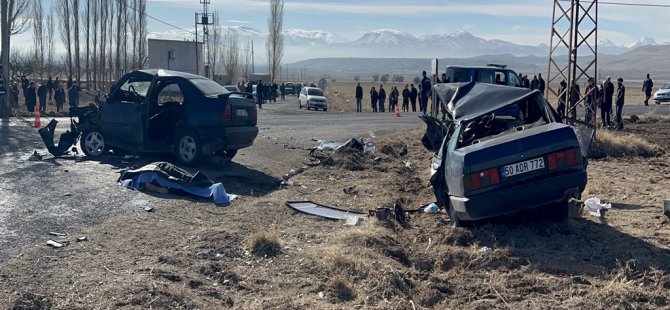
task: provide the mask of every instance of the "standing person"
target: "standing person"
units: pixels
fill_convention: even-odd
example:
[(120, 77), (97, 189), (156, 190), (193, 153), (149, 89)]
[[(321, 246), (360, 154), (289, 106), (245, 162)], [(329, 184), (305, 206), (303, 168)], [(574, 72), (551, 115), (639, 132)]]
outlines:
[(409, 86), (410, 85), (406, 84), (404, 89), (402, 93), (403, 100), (402, 107), (403, 112), (409, 112), (409, 105), (410, 93)]
[(282, 82), (280, 88), (281, 100), (284, 101), (285, 101), (285, 99), (286, 87), (284, 82)]
[(385, 112), (385, 105), (386, 97), (386, 93), (383, 87), (383, 85), (380, 85), (380, 88), (378, 94), (378, 98), (379, 112)]
[(357, 86), (355, 91), (356, 105), (356, 112), (360, 113), (361, 111), (362, 113), (362, 105), (363, 93), (363, 89), (360, 84), (361, 83), (357, 83)]
[(416, 103), (418, 95), (418, 92), (414, 85), (415, 84), (411, 84), (410, 96), (410, 100), (412, 109), (412, 112), (416, 112)]
[(538, 89), (538, 85), (539, 81), (537, 77), (537, 75), (534, 75), (533, 79), (530, 83), (530, 88), (531, 90), (535, 90)]
[(262, 109), (263, 100), (264, 92), (264, 85), (263, 85), (261, 80), (260, 79), (256, 87), (257, 101), (259, 109)]
[(370, 90), (371, 106), (373, 112), (378, 112), (377, 105), (378, 97), (378, 93), (375, 88), (376, 87), (372, 87), (371, 92)]
[(527, 75), (524, 75), (523, 80), (523, 87), (529, 89), (530, 89), (530, 82)]
[(40, 84), (40, 85), (37, 89), (37, 95), (39, 100), (40, 110), (41, 114), (46, 112), (46, 104), (48, 92), (45, 84)]
[(60, 81), (58, 77), (56, 77), (54, 81), (54, 89), (57, 89), (60, 85)]
[(24, 94), (24, 97), (26, 97), (27, 88), (30, 86), (30, 82), (25, 75), (21, 79), (21, 87)]
[(54, 90), (54, 86), (53, 81), (51, 76), (49, 76), (46, 85), (48, 93), (48, 100), (51, 101), (52, 101), (52, 95)]
[[(645, 80), (644, 80), (642, 89), (645, 95), (645, 98), (644, 102), (645, 106), (648, 106), (648, 102), (651, 96), (653, 86), (653, 82), (651, 78), (650, 79), (650, 74), (648, 73)], [(657, 102), (658, 105), (661, 102)]]
[(69, 77), (67, 81), (67, 88), (70, 89), (74, 83), (72, 79), (72, 77)]
[(34, 82), (30, 82), (28, 87), (25, 89), (24, 94), (26, 102), (25, 102), (27, 110), (30, 112), (34, 112), (35, 110), (35, 106), (37, 103), (36, 89), (35, 88)]
[(395, 111), (397, 106), (398, 106), (399, 100), (400, 95), (398, 90), (396, 86), (395, 85), (392, 89), (390, 103), (389, 112), (393, 112)]
[(607, 127), (611, 126), (611, 117), (612, 101), (612, 97), (614, 93), (614, 86), (611, 81), (611, 77), (608, 76), (604, 82), (602, 87), (603, 91), (602, 90), (603, 97), (601, 107), (601, 115), (602, 123), (603, 127)]
[(11, 103), (14, 108), (19, 109), (19, 104), (18, 100), (19, 96), (19, 92), (18, 83), (16, 82), (14, 82), (11, 87), (10, 96)]
[(59, 84), (56, 89), (53, 97), (56, 104), (56, 111), (59, 112), (63, 109), (63, 107), (65, 100), (65, 92), (61, 85)]
[(79, 99), (79, 93), (80, 89), (76, 83), (72, 83), (71, 87), (68, 90), (68, 95), (69, 103), (70, 107), (78, 107)]
[(421, 111), (424, 115), (427, 113), (427, 109), (428, 97), (430, 96), (431, 90), (432, 85), (430, 80), (427, 76), (426, 70), (421, 73), (423, 77), (421, 81), (421, 92), (420, 103), (419, 101)]
[(592, 76), (588, 80), (588, 85), (585, 90), (585, 122), (590, 123), (593, 118), (596, 105), (599, 97), (599, 93), (598, 89), (595, 84), (595, 80)]
[(541, 73), (538, 73), (538, 84), (537, 89), (542, 93), (543, 97), (545, 93), (545, 89), (546, 85), (545, 81), (542, 77)]
[(565, 116), (565, 112), (567, 97), (567, 82), (564, 80), (562, 80), (559, 85), (560, 85), (558, 92), (559, 96), (557, 110), (560, 120), (561, 122)]
[(580, 95), (580, 91), (579, 84), (578, 86), (574, 80), (571, 89), (570, 99), (569, 114), (570, 116), (573, 120), (577, 118), (577, 112), (576, 107), (577, 103), (580, 99), (581, 93)]
[(624, 104), (625, 94), (625, 87), (623, 84), (623, 79), (624, 78), (620, 77), (617, 79), (617, 83), (616, 106), (616, 129), (624, 129), (623, 125), (622, 112)]

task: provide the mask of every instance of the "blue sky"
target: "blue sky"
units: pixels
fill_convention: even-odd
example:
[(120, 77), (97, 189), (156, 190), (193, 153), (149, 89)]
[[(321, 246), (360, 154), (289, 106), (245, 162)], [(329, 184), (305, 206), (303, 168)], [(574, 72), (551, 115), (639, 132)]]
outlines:
[[(345, 0), (286, 0), (284, 28), (296, 28), (310, 30), (323, 30), (353, 40), (369, 30), (387, 28), (402, 30), (417, 35), (451, 33), (464, 30), (487, 39), (502, 39), (521, 44), (548, 44), (553, 4), (551, 0), (428, 0), (419, 1), (375, 0), (360, 1)], [(670, 15), (670, 8), (629, 7), (600, 4), (600, 20), (599, 39), (608, 39), (618, 44), (628, 44), (644, 36), (654, 37), (659, 43), (670, 41), (670, 24), (664, 22)], [(210, 11), (218, 10), (225, 25), (242, 25), (265, 31), (267, 27), (268, 0), (211, 0)], [(198, 0), (148, 0), (148, 14), (184, 28), (193, 28), (194, 13), (202, 8)], [(668, 0), (610, 0), (614, 2), (670, 4)], [(157, 22), (149, 21), (150, 32), (163, 32), (171, 29)]]

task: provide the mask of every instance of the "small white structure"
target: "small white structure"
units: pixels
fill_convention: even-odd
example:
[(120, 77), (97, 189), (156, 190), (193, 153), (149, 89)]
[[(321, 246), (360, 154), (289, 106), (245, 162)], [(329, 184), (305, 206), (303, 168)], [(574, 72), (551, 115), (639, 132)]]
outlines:
[(203, 43), (201, 42), (155, 39), (148, 39), (148, 55), (147, 68), (159, 68), (185, 72), (193, 74), (205, 75), (203, 51)]

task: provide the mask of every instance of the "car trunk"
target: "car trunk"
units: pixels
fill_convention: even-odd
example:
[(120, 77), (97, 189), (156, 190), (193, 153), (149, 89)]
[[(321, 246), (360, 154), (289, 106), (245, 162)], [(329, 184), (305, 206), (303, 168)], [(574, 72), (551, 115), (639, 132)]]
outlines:
[(255, 126), (257, 123), (257, 109), (254, 100), (247, 95), (249, 94), (243, 93), (238, 94), (236, 93), (219, 96), (220, 101), (225, 102), (221, 108), (221, 118), (223, 121), (223, 125), (228, 127), (251, 126)]
[[(534, 178), (551, 173), (561, 173), (565, 167), (558, 169), (549, 169), (549, 162), (548, 155), (552, 154), (555, 163), (555, 152), (567, 150), (576, 150), (576, 154), (570, 153), (571, 160), (577, 160), (581, 165), (582, 161), (579, 143), (572, 128), (560, 123), (550, 123), (522, 130), (517, 130), (502, 134), (499, 137), (456, 149), (454, 155), (463, 158), (463, 173), (464, 177), (459, 192), (464, 193), (476, 193), (500, 186), (526, 182), (531, 182)], [(491, 173), (491, 179), (487, 180), (482, 176)], [(573, 163), (572, 168), (577, 167), (582, 170), (584, 166), (579, 166)]]

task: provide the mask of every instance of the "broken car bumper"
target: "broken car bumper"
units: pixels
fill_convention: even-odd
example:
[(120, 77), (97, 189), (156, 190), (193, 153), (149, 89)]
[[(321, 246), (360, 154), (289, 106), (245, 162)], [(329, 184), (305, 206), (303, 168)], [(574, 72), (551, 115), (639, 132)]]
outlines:
[(259, 131), (258, 127), (254, 126), (246, 126), (244, 127), (229, 127), (213, 129), (211, 128), (202, 129), (199, 134), (202, 147), (202, 151), (205, 156), (220, 151), (245, 148), (251, 146)]

